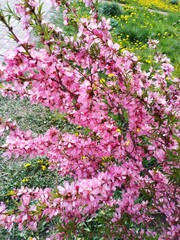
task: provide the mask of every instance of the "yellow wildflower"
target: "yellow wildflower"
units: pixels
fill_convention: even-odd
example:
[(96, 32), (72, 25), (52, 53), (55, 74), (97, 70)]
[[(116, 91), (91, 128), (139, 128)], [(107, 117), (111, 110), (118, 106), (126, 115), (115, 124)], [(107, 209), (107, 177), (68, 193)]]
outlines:
[(23, 165), (25, 166), (23, 167), (27, 168), (31, 166), (31, 164), (29, 163), (27, 163)]
[(22, 181), (24, 183), (29, 181), (29, 179), (27, 178), (23, 178)]
[(14, 190), (10, 190), (7, 195), (10, 195), (11, 196), (15, 194), (15, 191)]
[(38, 162), (40, 164), (44, 163), (43, 162), (43, 160), (39, 159)]
[(115, 75), (111, 73), (107, 75), (109, 76), (107, 77), (113, 77)]
[(103, 79), (100, 79), (100, 83), (102, 84), (106, 83), (105, 79), (101, 78)]
[(46, 166), (44, 165), (41, 166), (42, 171), (45, 171), (46, 170)]
[(37, 240), (37, 238), (30, 236), (28, 240)]
[(116, 131), (119, 133), (121, 133), (121, 129), (120, 131), (119, 127)]
[(146, 60), (145, 62), (149, 64), (153, 63), (152, 62), (151, 60)]

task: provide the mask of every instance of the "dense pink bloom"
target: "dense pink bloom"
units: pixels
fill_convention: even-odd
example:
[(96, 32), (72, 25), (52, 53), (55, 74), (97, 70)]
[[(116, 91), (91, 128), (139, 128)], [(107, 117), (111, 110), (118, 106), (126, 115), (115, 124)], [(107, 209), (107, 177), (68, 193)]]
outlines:
[[(108, 223), (116, 227), (111, 239), (118, 232), (124, 240), (128, 238), (135, 239), (144, 239), (148, 236), (157, 236), (161, 239), (177, 239), (179, 229), (177, 204), (179, 197), (176, 183), (169, 181), (177, 167), (179, 143), (180, 93), (178, 84), (179, 80), (172, 77), (173, 67), (165, 56), (156, 54), (155, 58), (161, 65), (158, 70), (151, 67), (148, 72), (143, 71), (137, 57), (128, 51), (119, 54), (119, 45), (113, 42), (110, 32), (110, 22), (104, 18), (98, 19), (96, 15), (94, 5), (96, 1), (90, 0), (84, 0), (85, 6), (90, 7), (94, 15), (90, 18), (81, 18), (77, 24), (78, 32), (76, 37), (66, 36), (61, 29), (42, 20), (39, 25), (46, 27), (51, 35), (47, 38), (41, 34), (40, 39), (44, 47), (40, 49), (22, 40), (14, 51), (8, 51), (4, 59), (5, 65), (0, 65), (0, 77), (4, 87), (0, 90), (3, 96), (29, 98), (32, 104), (40, 104), (64, 115), (68, 122), (82, 129), (74, 133), (63, 133), (58, 129), (52, 127), (43, 134), (37, 136), (31, 131), (23, 131), (15, 124), (8, 120), (0, 122), (0, 134), (6, 139), (1, 147), (3, 151), (3, 157), (9, 159), (22, 157), (47, 157), (52, 171), (56, 169), (61, 177), (69, 177), (71, 181), (66, 181), (60, 186), (52, 186), (52, 189), (31, 189), (23, 187), (19, 189), (14, 189), (13, 200), (18, 202), (18, 211), (10, 215), (4, 203), (0, 204), (0, 225), (7, 229), (11, 230), (15, 222), (21, 232), (25, 227), (36, 232), (40, 219), (51, 221), (55, 216), (60, 216), (65, 232), (69, 222), (73, 221), (77, 226), (88, 217), (96, 217), (98, 212), (106, 208), (112, 211), (112, 216)], [(26, 30), (31, 24), (31, 11), (37, 11), (37, 1), (31, 0), (26, 7), (23, 3), (16, 5), (16, 11), (21, 17), (21, 22)], [(69, 13), (75, 12), (68, 1), (64, 13), (64, 23), (69, 24)], [(137, 226), (138, 234), (133, 228), (127, 228), (125, 220), (127, 216), (132, 226)], [(64, 239), (63, 232), (47, 239)], [(163, 221), (162, 226), (155, 225), (157, 214)], [(61, 5), (63, 1), (52, 0), (53, 5), (57, 7)], [(154, 48), (158, 42), (154, 40), (149, 40), (150, 47)], [(117, 189), (121, 191), (117, 199), (115, 196)], [(169, 87), (166, 78), (173, 83)]]

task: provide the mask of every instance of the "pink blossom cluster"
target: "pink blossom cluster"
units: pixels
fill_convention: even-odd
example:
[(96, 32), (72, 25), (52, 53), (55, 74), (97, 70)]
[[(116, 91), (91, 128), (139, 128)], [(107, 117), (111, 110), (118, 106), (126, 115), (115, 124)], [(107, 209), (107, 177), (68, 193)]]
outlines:
[[(46, 27), (51, 34), (48, 39), (42, 31), (40, 39), (44, 47), (39, 49), (33, 44), (21, 44), (14, 50), (8, 52), (4, 59), (5, 65), (0, 65), (0, 78), (4, 85), (0, 90), (4, 96), (25, 98), (29, 98), (32, 104), (36, 103), (57, 111), (64, 115), (70, 123), (88, 130), (88, 134), (61, 133), (57, 128), (51, 128), (45, 133), (35, 137), (31, 131), (24, 132), (17, 126), (8, 121), (0, 125), (0, 134), (3, 135), (8, 129), (8, 134), (2, 147), (4, 158), (16, 158), (20, 156), (33, 158), (39, 156), (44, 156), (48, 158), (50, 164), (49, 169), (53, 170), (57, 169), (60, 176), (67, 176), (71, 177), (71, 182), (66, 182), (61, 186), (52, 186), (52, 189), (30, 189), (26, 188), (16, 189), (12, 198), (19, 203), (18, 211), (10, 215), (4, 203), (0, 204), (0, 225), (7, 229), (11, 230), (15, 222), (21, 232), (25, 227), (33, 231), (37, 231), (38, 221), (45, 217), (47, 222), (59, 215), (65, 230), (69, 221), (74, 221), (76, 227), (88, 217), (97, 215), (105, 206), (114, 211), (110, 222), (117, 227), (115, 231), (122, 235), (122, 239), (137, 239), (143, 239), (147, 236), (158, 236), (158, 239), (177, 239), (180, 230), (177, 205), (179, 199), (177, 184), (168, 182), (168, 177), (172, 176), (174, 169), (178, 168), (179, 133), (180, 103), (179, 79), (172, 77), (173, 67), (165, 56), (156, 55), (155, 60), (162, 64), (158, 69), (151, 67), (148, 72), (143, 71), (137, 57), (128, 51), (121, 53), (119, 45), (113, 42), (110, 32), (110, 22), (104, 18), (98, 19), (95, 14), (91, 17), (79, 19), (77, 37), (65, 36), (63, 30), (40, 20), (36, 22), (40, 27), (41, 31)], [(32, 7), (31, 11), (25, 12), (24, 8), (18, 5), (17, 11), (22, 17), (26, 15), (22, 22), (25, 28), (31, 26), (31, 18), (38, 6), (35, 1), (25, 1)], [(126, 228), (122, 218), (127, 214), (133, 223), (138, 225), (139, 233), (132, 228)], [(85, 5), (94, 9), (96, 1), (84, 0)], [(143, 165), (144, 160), (149, 161), (156, 158), (154, 165), (147, 167)], [(158, 215), (162, 220), (162, 226), (153, 226)], [(121, 189), (121, 196), (117, 199), (113, 197), (117, 189)], [(64, 239), (62, 234), (59, 233), (54, 237), (48, 239)], [(66, 12), (66, 18), (70, 10), (70, 4), (68, 2)], [(52, 1), (54, 5), (61, 5), (61, 1)], [(152, 39), (151, 44), (158, 43)]]

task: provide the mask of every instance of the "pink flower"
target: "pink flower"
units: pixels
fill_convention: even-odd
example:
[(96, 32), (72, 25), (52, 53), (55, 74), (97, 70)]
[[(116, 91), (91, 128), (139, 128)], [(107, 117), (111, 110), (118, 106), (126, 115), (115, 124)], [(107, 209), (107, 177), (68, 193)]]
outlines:
[(154, 40), (150, 39), (149, 38), (148, 43), (149, 48), (153, 48), (152, 49), (156, 48), (158, 43), (159, 43), (159, 40)]
[[(61, 225), (61, 230), (56, 226), (52, 227), (57, 230), (57, 234), (48, 238), (60, 239), (69, 238), (68, 233), (75, 235), (79, 234), (79, 226), (90, 218), (96, 221), (100, 215), (105, 220), (103, 224), (112, 226), (109, 238), (113, 238), (117, 235), (124, 239), (145, 239), (149, 236), (157, 236), (161, 239), (174, 239), (178, 237), (178, 211), (179, 193), (174, 176), (177, 170), (178, 148), (180, 135), (179, 131), (180, 105), (179, 79), (172, 77), (173, 68), (166, 56), (156, 54), (155, 59), (160, 64), (155, 69), (152, 65), (148, 71), (142, 70), (141, 64), (136, 56), (127, 50), (119, 54), (119, 45), (112, 40), (110, 21), (104, 18), (98, 18), (94, 0), (83, 0), (84, 4), (89, 7), (92, 14), (89, 18), (82, 18), (77, 21), (77, 35), (69, 36), (61, 29), (57, 28), (43, 19), (38, 14), (35, 0), (29, 0), (16, 5), (16, 10), (28, 34), (30, 25), (36, 24), (41, 33), (40, 40), (43, 45), (40, 49), (29, 43), (28, 38), (19, 40), (20, 46), (13, 51), (8, 51), (5, 57), (5, 64), (0, 66), (0, 79), (3, 84), (1, 90), (2, 96), (28, 98), (32, 104), (40, 104), (53, 112), (52, 124), (58, 123), (57, 128), (52, 127), (42, 134), (21, 130), (15, 122), (1, 120), (0, 133), (3, 137), (2, 152), (3, 158), (47, 158), (50, 171), (56, 171), (61, 179), (66, 179), (59, 185), (55, 182), (51, 188), (32, 188), (23, 187), (14, 190), (12, 198), (17, 204), (13, 214), (4, 203), (0, 203), (0, 224), (3, 228), (11, 230), (15, 224), (21, 232), (25, 228), (37, 232), (40, 220), (48, 222), (58, 217)], [(56, 7), (62, 4), (64, 9), (63, 16), (65, 25), (72, 18), (72, 14), (76, 14), (76, 9), (72, 8), (71, 1), (52, 0)], [(156, 39), (147, 41), (151, 48), (155, 48), (158, 43)], [(155, 222), (157, 214), (164, 221), (161, 226)], [(63, 122), (65, 129), (59, 128), (59, 121)], [(131, 223), (131, 227), (127, 227), (126, 218)], [(31, 18), (33, 10), (37, 13)]]

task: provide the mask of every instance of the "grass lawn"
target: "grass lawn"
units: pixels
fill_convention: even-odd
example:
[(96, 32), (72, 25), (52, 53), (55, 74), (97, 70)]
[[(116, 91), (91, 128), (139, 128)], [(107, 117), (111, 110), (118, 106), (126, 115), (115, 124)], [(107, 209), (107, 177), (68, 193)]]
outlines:
[(160, 10), (170, 12), (178, 12), (179, 10), (180, 4), (178, 0), (139, 0), (135, 1), (132, 1), (136, 4), (140, 4), (138, 5), (148, 8)]
[[(107, 1), (100, 3), (99, 9), (100, 15), (111, 19), (111, 24), (112, 28), (111, 32), (115, 43), (116, 42), (119, 43), (121, 51), (128, 50), (135, 53), (138, 57), (141, 62), (144, 63), (144, 68), (147, 70), (151, 64), (155, 64), (153, 57), (154, 51), (148, 48), (148, 39), (154, 39), (159, 40), (157, 51), (167, 55), (170, 59), (175, 69), (174, 76), (180, 76), (180, 12), (176, 11), (179, 5), (173, 4), (168, 4), (167, 1), (163, 1), (164, 5), (160, 4), (161, 1), (143, 1), (145, 5), (141, 4), (141, 0), (136, 1), (132, 0), (127, 0), (121, 1), (117, 0), (117, 2), (125, 3), (121, 6)], [(74, 3), (74, 7), (78, 10), (76, 15), (83, 17), (89, 17), (89, 13), (83, 6), (81, 3)], [(62, 11), (61, 11), (53, 17), (54, 24), (61, 27), (63, 22), (62, 17)], [(70, 35), (74, 35), (76, 32), (74, 25), (76, 23), (72, 21), (71, 25), (64, 28), (66, 34)], [(147, 2), (150, 4), (152, 9), (156, 9), (161, 6), (161, 10), (168, 10), (168, 12), (162, 13), (155, 10), (150, 12), (146, 5)]]
[[(157, 51), (167, 55), (170, 59), (175, 68), (174, 76), (180, 76), (180, 12), (176, 11), (178, 5), (167, 4), (166, 2), (165, 6), (172, 7), (172, 10), (167, 13), (151, 11), (145, 6), (145, 3), (149, 2), (149, 4), (154, 1), (143, 1), (144, 5), (139, 6), (139, 1), (131, 1), (122, 1), (127, 4), (122, 5), (123, 10), (121, 15), (115, 15), (109, 14), (105, 11), (106, 16), (111, 18), (112, 33), (114, 41), (120, 44), (121, 51), (128, 50), (135, 53), (144, 64), (146, 70), (153, 62), (153, 56), (152, 58), (153, 51), (148, 48), (148, 39), (154, 39), (159, 40)], [(111, 13), (112, 3), (104, 2), (106, 3), (102, 3), (100, 8), (106, 9), (106, 5), (108, 5), (109, 13)], [(137, 7), (133, 5), (138, 2)], [(117, 9), (120, 5), (116, 5)], [(158, 3), (159, 1), (155, 1)]]

